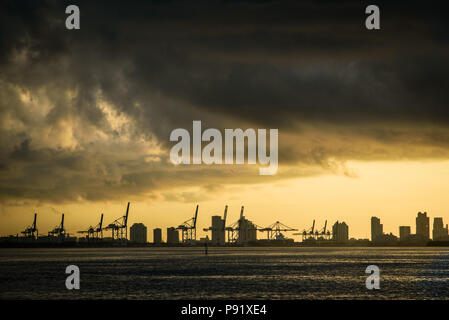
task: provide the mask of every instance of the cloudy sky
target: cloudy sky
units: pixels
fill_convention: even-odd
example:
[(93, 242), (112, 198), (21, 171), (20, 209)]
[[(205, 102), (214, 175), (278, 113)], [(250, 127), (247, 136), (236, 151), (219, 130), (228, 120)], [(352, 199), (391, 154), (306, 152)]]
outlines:
[[(123, 214), (127, 201), (132, 201), (130, 222), (143, 222), (150, 228), (175, 226), (192, 216), (195, 204), (200, 203), (200, 228), (209, 226), (211, 214), (222, 214), (225, 203), (230, 206), (229, 220), (237, 220), (240, 205), (246, 205), (246, 217), (264, 227), (278, 220), (302, 230), (316, 218), (318, 225), (343, 219), (349, 224), (351, 237), (369, 237), (369, 217), (376, 215), (383, 220), (386, 231), (398, 234), (398, 225), (413, 225), (417, 211), (428, 211), (431, 217), (442, 216), (449, 223), (449, 80), (449, 15), (440, 2), (432, 1), (417, 4), (407, 1), (390, 3), (377, 0), (381, 13), (381, 30), (370, 31), (365, 28), (365, 7), (372, 3), (354, 1), (77, 1), (3, 1), (0, 5), (0, 196), (1, 235), (15, 234), (31, 223), (33, 212), (39, 212), (38, 226), (42, 234), (58, 223), (60, 213), (65, 212), (67, 229), (71, 233), (96, 223), (102, 211), (107, 222)], [(238, 165), (209, 166), (205, 165), (175, 166), (169, 161), (170, 133), (175, 128), (191, 129), (193, 120), (201, 120), (204, 128), (277, 128), (279, 132), (279, 170), (275, 176), (259, 176), (258, 166)], [(81, 30), (65, 29), (65, 6), (77, 3), (81, 12)]]

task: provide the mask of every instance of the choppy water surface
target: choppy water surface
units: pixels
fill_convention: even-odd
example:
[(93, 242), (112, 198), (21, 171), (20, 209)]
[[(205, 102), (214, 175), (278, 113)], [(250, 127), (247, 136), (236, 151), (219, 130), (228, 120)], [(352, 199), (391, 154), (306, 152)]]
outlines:
[[(202, 248), (102, 248), (98, 249), (0, 249), (0, 298), (5, 299), (449, 299), (449, 249), (439, 248), (209, 248), (209, 255), (205, 256)], [(68, 291), (65, 287), (65, 267), (70, 264), (78, 265), (81, 273), (81, 289)], [(381, 269), (381, 289), (370, 291), (365, 288), (366, 266), (376, 264)]]

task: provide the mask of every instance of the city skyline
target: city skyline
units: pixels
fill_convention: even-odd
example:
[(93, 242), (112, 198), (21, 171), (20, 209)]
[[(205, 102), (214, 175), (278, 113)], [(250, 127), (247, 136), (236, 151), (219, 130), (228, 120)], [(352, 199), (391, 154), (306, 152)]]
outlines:
[[(69, 229), (64, 228), (64, 213), (62, 213), (62, 222), (53, 229), (47, 230), (49, 234), (63, 228), (65, 235), (80, 239), (87, 237), (100, 237), (106, 239), (112, 239), (122, 237), (132, 242), (147, 243), (184, 243), (184, 236), (198, 241), (202, 239), (209, 239), (211, 244), (220, 245), (231, 242), (228, 230), (237, 224), (239, 229), (247, 229), (255, 235), (249, 235), (250, 238), (240, 239), (242, 235), (238, 236), (240, 242), (264, 239), (264, 235), (258, 236), (259, 232), (263, 233), (267, 231), (265, 226), (259, 225), (253, 221), (248, 219), (244, 215), (244, 205), (240, 211), (240, 217), (233, 223), (226, 219), (229, 206), (225, 205), (225, 212), (223, 216), (217, 215), (210, 215), (211, 221), (208, 226), (203, 228), (196, 221), (198, 214), (199, 205), (196, 205), (196, 211), (192, 222), (185, 221), (184, 225), (194, 228), (194, 234), (182, 234), (181, 224), (172, 226), (156, 226), (148, 228), (144, 223), (138, 222), (140, 218), (135, 218), (135, 223), (127, 224), (130, 203), (128, 203), (124, 223), (125, 230), (119, 235), (118, 231), (111, 228), (112, 224), (103, 223), (104, 212), (102, 213), (100, 222), (96, 227), (88, 226), (86, 231), (77, 231), (73, 232)], [(299, 229), (287, 229), (283, 231), (301, 231), (295, 233), (281, 234), (282, 238), (292, 238), (295, 242), (299, 240), (296, 236), (301, 236), (303, 241), (314, 234), (314, 229), (317, 235), (326, 236), (326, 227), (332, 240), (343, 243), (349, 239), (368, 240), (372, 242), (405, 241), (442, 240), (448, 239), (448, 223), (444, 224), (444, 218), (439, 216), (430, 217), (426, 211), (419, 211), (415, 219), (415, 233), (410, 232), (414, 229), (409, 225), (397, 225), (397, 232), (385, 232), (383, 228), (382, 219), (375, 216), (371, 217), (370, 230), (371, 234), (369, 238), (357, 238), (348, 232), (349, 224), (344, 221), (325, 221), (324, 228), (313, 221), (312, 228), (307, 227)], [(32, 231), (34, 236), (41, 236), (46, 237), (47, 231), (43, 231), (36, 222), (37, 212), (34, 216), (34, 223), (13, 234), (6, 235), (0, 234), (4, 238), (11, 236), (30, 237)], [(163, 235), (163, 229), (167, 229), (165, 241)], [(133, 229), (138, 238), (133, 237)], [(421, 237), (413, 240), (415, 236)], [(223, 235), (218, 229), (223, 230)], [(380, 236), (385, 236), (382, 241)], [(114, 221), (119, 221), (121, 217)], [(87, 234), (82, 237), (82, 233)], [(151, 233), (153, 236), (150, 240)], [(40, 229), (40, 233), (36, 231)], [(153, 237), (156, 236), (158, 240)]]

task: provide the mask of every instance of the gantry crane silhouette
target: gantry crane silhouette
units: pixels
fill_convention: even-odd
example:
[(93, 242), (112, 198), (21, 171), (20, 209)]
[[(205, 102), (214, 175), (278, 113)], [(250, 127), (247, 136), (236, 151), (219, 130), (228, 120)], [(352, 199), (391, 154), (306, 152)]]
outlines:
[(37, 217), (37, 213), (35, 213), (34, 216), (34, 221), (32, 225), (27, 227), (24, 231), (21, 232), (25, 237), (33, 239), (37, 239), (38, 235), (38, 230), (36, 225)]
[(66, 230), (64, 228), (64, 213), (62, 213), (62, 217), (60, 225), (55, 227), (54, 229), (48, 232), (48, 235), (56, 236), (61, 239), (64, 239), (66, 234)]
[(87, 230), (78, 231), (78, 233), (83, 234), (87, 234), (87, 237), (88, 241), (93, 240), (97, 241), (98, 240), (103, 238), (103, 230), (102, 226), (103, 220), (103, 216), (104, 214), (102, 212), (101, 216), (99, 224), (98, 224), (94, 227), (90, 226)]
[(270, 240), (281, 240), (285, 238), (281, 232), (298, 231), (298, 229), (294, 229), (287, 226), (278, 221), (265, 228), (259, 229), (259, 231), (263, 232), (267, 232), (267, 239)]
[(130, 203), (131, 202), (128, 202), (125, 215), (117, 219), (111, 223), (105, 228), (103, 229), (108, 230), (112, 230), (112, 239), (115, 240), (127, 240), (127, 226)]
[(195, 241), (196, 239), (196, 226), (198, 214), (198, 210), (199, 206), (197, 204), (194, 217), (184, 222), (175, 229), (180, 230), (181, 230), (182, 238), (182, 243), (186, 243), (188, 242)]

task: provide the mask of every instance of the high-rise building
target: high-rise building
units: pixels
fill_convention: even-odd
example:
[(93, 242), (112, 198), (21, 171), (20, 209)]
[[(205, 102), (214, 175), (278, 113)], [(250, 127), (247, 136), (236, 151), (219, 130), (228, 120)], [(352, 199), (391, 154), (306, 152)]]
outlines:
[(399, 229), (400, 241), (405, 241), (409, 239), (411, 232), (411, 227), (409, 226), (400, 226)]
[(179, 231), (172, 227), (168, 228), (167, 229), (167, 244), (178, 244), (179, 242)]
[(156, 244), (161, 244), (162, 242), (162, 230), (159, 228), (155, 228), (153, 231), (153, 243)]
[(147, 228), (144, 224), (140, 223), (135, 223), (131, 226), (130, 231), (130, 241), (136, 243), (147, 243)]
[(429, 225), (429, 217), (427, 216), (427, 212), (418, 212), (418, 214), (416, 220), (416, 234), (420, 236), (424, 239), (429, 239), (430, 232)]
[(239, 222), (238, 241), (238, 242), (242, 243), (246, 243), (250, 241), (256, 241), (257, 239), (257, 226), (243, 216)]
[(212, 216), (212, 244), (217, 245), (224, 245), (225, 243), (225, 221), (219, 216)]
[(448, 237), (448, 226), (444, 227), (443, 220), (443, 218), (439, 217), (435, 217), (434, 220), (433, 226), (433, 230), (432, 235), (433, 235), (432, 239), (435, 241), (436, 240), (441, 240)]
[(348, 241), (349, 237), (348, 230), (348, 225), (344, 222), (339, 223), (338, 221), (333, 225), (332, 230), (333, 236), (333, 240), (337, 242), (344, 242)]
[(383, 226), (380, 222), (380, 219), (376, 217), (373, 216), (371, 219), (371, 241), (375, 241), (376, 237), (382, 235), (383, 233)]

